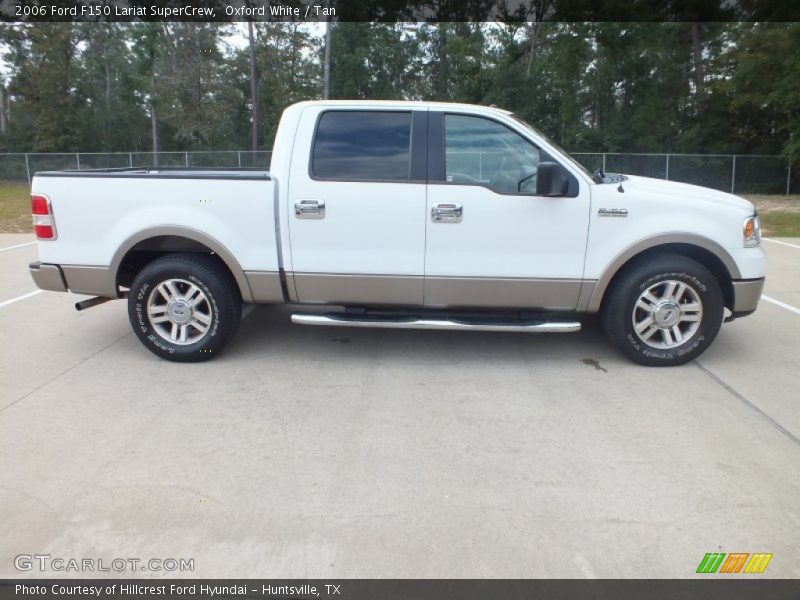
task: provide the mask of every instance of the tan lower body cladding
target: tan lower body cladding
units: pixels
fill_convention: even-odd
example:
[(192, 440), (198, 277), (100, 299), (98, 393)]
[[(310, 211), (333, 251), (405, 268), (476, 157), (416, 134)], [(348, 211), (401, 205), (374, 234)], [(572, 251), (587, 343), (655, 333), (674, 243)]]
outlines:
[(555, 279), (435, 277), (307, 273), (286, 274), (292, 302), (328, 304), (383, 305), (478, 308), (517, 308), (559, 310), (576, 310), (582, 289), (587, 283), (580, 280)]
[[(348, 305), (423, 306), (434, 308), (498, 308), (564, 311), (585, 311), (596, 282), (565, 279), (486, 278), (371, 275), (305, 273), (286, 273), (286, 284), (290, 302), (314, 304)], [(67, 265), (38, 265), (31, 273), (43, 289), (68, 289), (74, 293), (114, 297), (118, 296), (112, 271), (108, 267)], [(264, 304), (284, 302), (284, 296), (279, 273), (264, 271), (243, 271), (250, 297), (244, 300)]]

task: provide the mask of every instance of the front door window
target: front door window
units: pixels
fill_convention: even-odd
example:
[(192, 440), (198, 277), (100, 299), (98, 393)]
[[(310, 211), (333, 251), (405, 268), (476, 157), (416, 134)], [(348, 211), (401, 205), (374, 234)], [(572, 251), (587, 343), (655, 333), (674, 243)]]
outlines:
[(539, 149), (516, 132), (495, 121), (476, 116), (448, 114), (445, 118), (445, 173), (447, 182), (462, 185), (482, 185), (500, 194), (534, 194), (536, 187), (536, 170), (540, 161)]

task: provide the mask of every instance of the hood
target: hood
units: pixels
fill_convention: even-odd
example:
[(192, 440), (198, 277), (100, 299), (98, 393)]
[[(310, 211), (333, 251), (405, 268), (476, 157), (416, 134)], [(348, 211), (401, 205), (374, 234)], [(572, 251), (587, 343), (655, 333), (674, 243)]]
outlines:
[(626, 175), (627, 179), (620, 183), (626, 192), (631, 191), (643, 195), (652, 195), (663, 199), (676, 198), (705, 203), (711, 203), (736, 209), (751, 215), (755, 210), (752, 203), (736, 195), (704, 187), (677, 182), (631, 175)]

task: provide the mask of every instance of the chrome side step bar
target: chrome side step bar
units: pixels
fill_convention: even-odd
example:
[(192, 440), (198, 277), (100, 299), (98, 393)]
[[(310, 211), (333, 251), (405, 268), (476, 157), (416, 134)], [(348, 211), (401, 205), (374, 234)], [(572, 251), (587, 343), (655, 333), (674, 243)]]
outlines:
[(401, 318), (389, 319), (383, 318), (361, 319), (346, 315), (338, 316), (334, 313), (325, 315), (305, 313), (293, 313), (290, 320), (295, 324), (327, 326), (370, 328), (410, 329), (481, 331), (506, 332), (545, 333), (555, 333), (578, 332), (581, 328), (580, 322), (574, 321), (551, 322), (545, 321), (524, 322), (516, 321), (487, 323), (462, 321), (447, 319), (437, 319)]

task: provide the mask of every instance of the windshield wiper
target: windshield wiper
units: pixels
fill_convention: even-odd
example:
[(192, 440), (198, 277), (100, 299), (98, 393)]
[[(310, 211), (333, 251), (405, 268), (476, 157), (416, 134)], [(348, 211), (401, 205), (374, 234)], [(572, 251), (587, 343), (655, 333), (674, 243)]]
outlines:
[(597, 183), (604, 183), (605, 181), (605, 175), (602, 169), (603, 168), (599, 168), (594, 171), (594, 172), (592, 176), (596, 184)]

